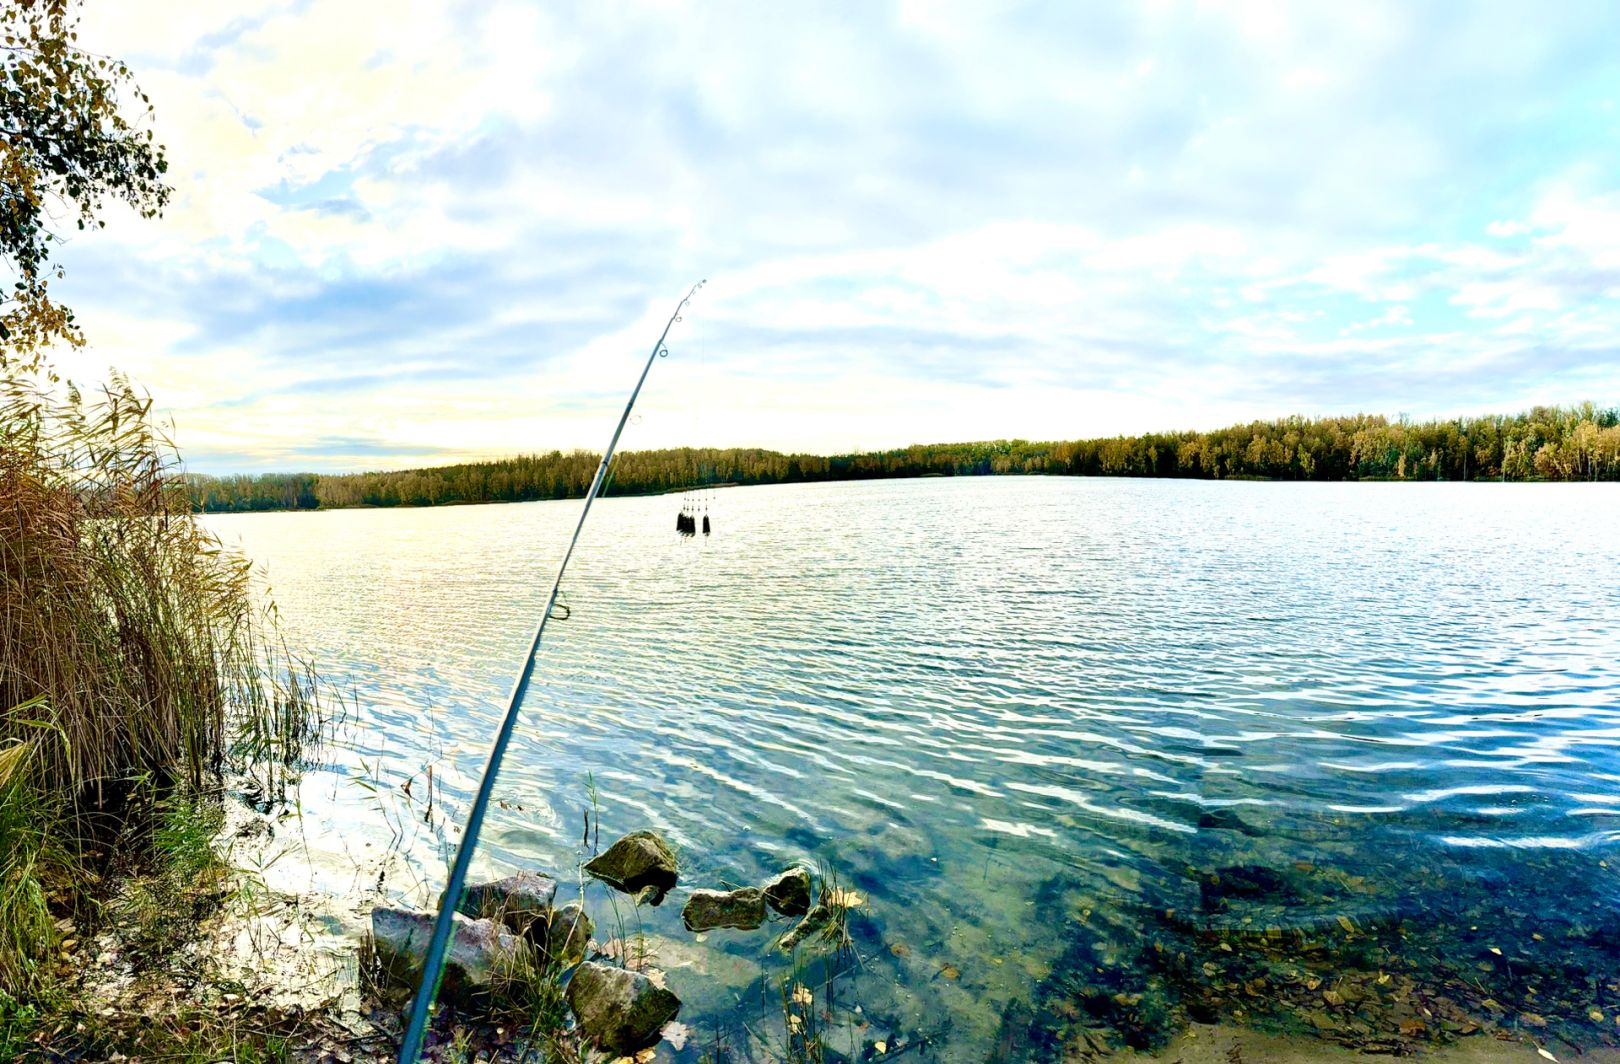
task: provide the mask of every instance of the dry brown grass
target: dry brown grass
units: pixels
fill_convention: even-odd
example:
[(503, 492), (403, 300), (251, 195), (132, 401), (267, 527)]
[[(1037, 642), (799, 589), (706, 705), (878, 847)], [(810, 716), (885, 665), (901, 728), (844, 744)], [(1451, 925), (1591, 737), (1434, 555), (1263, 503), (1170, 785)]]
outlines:
[(150, 404), (119, 377), (93, 397), (50, 392), (36, 380), (10, 375), (0, 385), (0, 986), (28, 988), (50, 941), (51, 905), (69, 904), (83, 881), (139, 854), (159, 821), (156, 810), (215, 791), (228, 762), (241, 766), (258, 798), (274, 800), (312, 727), (312, 676), (267, 633), (266, 619), (254, 604), (248, 562), (228, 552), (194, 519), (176, 480), (176, 452), (150, 419)]

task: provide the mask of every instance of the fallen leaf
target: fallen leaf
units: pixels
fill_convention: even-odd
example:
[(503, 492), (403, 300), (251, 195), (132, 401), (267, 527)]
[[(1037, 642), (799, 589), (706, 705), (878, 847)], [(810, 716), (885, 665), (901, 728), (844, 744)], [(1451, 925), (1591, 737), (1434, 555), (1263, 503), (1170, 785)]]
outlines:
[(885, 1041), (876, 1041), (873, 1045), (875, 1052), (879, 1054), (883, 1054), (887, 1052), (887, 1045)]

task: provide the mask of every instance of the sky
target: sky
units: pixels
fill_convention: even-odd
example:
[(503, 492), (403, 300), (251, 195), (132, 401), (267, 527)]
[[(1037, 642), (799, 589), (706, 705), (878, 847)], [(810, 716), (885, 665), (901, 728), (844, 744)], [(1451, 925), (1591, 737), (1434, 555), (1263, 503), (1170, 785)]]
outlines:
[(85, 5), (80, 44), (127, 60), (154, 103), (176, 193), (159, 221), (110, 209), (108, 229), (70, 241), (57, 294), (77, 310), (91, 343), (57, 362), (81, 382), (119, 368), (149, 390), (193, 470), (381, 470), (604, 443), (663, 321), (691, 283), (707, 278), (654, 370), (622, 447), (753, 446), (822, 452), (989, 438), (1065, 439), (1357, 411), (1425, 417), (1515, 411), (1540, 402), (1620, 401), (1620, 5), (1609, 3), (892, 3), (416, 3), (388, 0), (123, 0)]

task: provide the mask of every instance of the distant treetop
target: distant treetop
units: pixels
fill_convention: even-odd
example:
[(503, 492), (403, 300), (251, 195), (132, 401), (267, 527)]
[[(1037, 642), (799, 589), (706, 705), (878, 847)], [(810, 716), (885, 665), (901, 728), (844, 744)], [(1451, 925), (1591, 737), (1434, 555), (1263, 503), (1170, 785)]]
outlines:
[[(620, 453), (614, 464), (609, 494), (655, 493), (712, 484), (762, 484), (906, 477), (1030, 474), (1284, 480), (1620, 480), (1620, 410), (1586, 404), (1573, 407), (1537, 407), (1526, 413), (1412, 423), (1375, 415), (1262, 421), (1206, 432), (1187, 431), (1059, 442), (999, 441), (913, 446), (881, 452), (827, 456), (782, 453), (754, 448), (686, 448)], [(502, 460), (404, 471), (330, 475), (307, 473), (228, 477), (190, 475), (185, 483), (195, 509), (209, 512), (523, 501), (581, 497), (592, 479), (599, 458), (590, 452), (554, 452)]]

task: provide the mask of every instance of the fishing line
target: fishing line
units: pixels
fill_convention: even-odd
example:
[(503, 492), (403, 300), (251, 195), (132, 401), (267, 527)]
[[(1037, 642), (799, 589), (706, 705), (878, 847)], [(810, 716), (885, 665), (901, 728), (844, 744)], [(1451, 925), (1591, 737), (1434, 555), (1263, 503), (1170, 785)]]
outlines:
[(593, 503), (602, 488), (620, 438), (655, 359), (669, 354), (665, 342), (673, 325), (681, 320), (681, 311), (705, 282), (701, 281), (692, 287), (675, 309), (654, 346), (615, 429), (584, 500), (576, 527), (562, 558), (545, 607), (534, 632), (521, 674), (512, 689), (502, 722), (496, 734), (440, 904), (398, 1060), (399, 1064), (417, 1064), (424, 1040), (430, 1009), (439, 989), (444, 959), (473, 853), (476, 848), (494, 784), (532, 677), (546, 624), (553, 616), (565, 572)]

